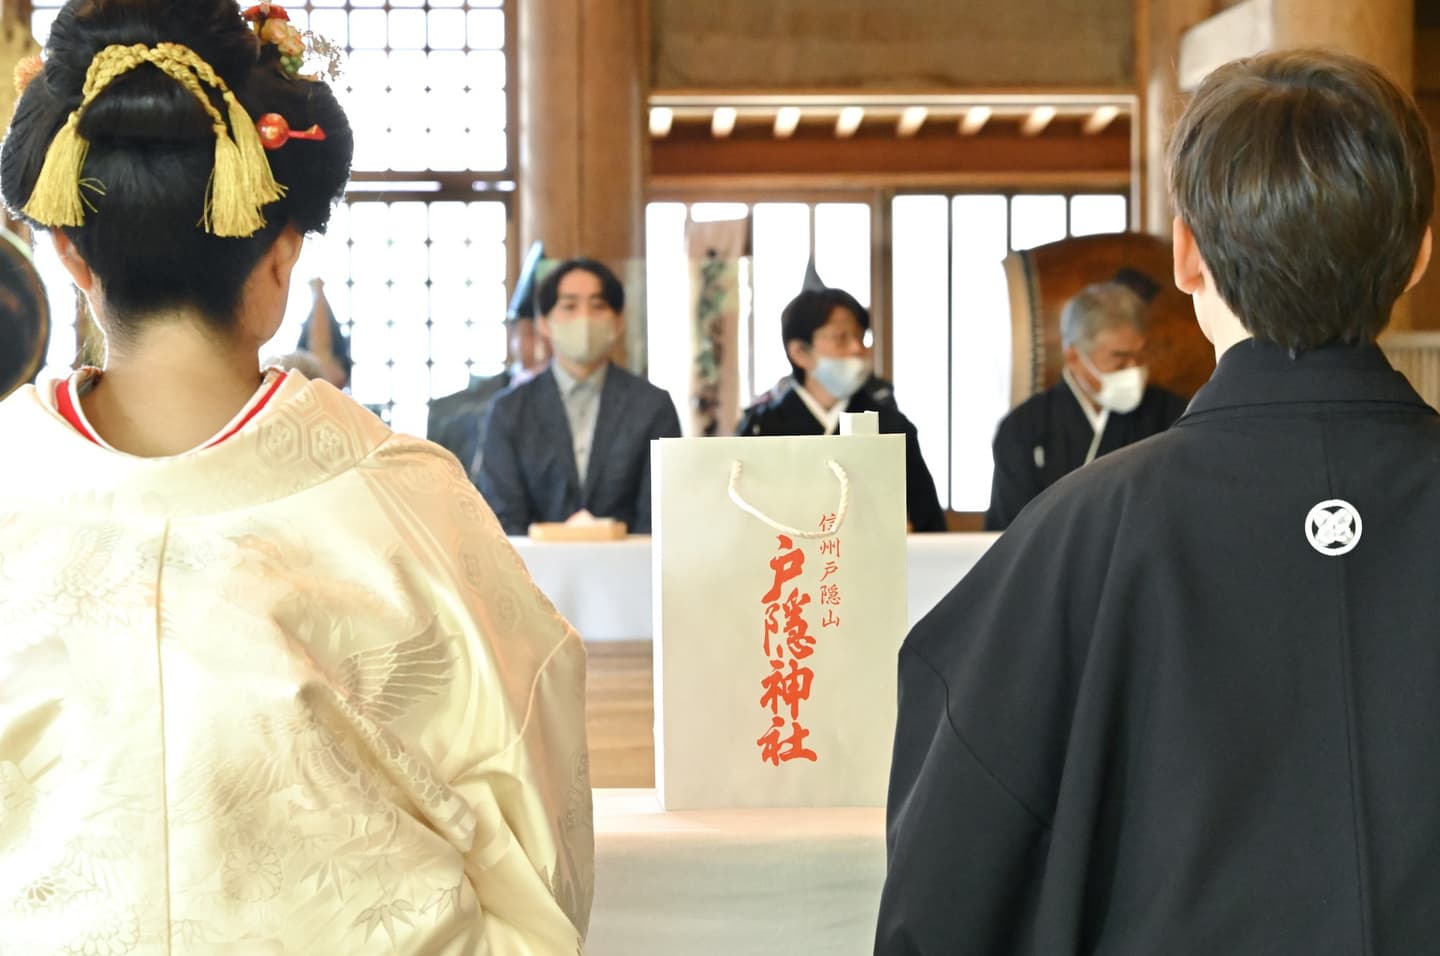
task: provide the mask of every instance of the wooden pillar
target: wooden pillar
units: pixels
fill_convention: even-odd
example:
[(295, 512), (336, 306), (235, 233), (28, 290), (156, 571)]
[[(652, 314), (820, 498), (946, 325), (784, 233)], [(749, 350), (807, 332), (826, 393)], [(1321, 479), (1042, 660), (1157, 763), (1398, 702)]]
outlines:
[(1406, 90), (1414, 90), (1415, 0), (1368, 0), (1358, 3), (1353, 0), (1272, 0), (1274, 44), (1276, 48), (1315, 46), (1333, 49), (1360, 57), (1387, 72), (1394, 81)]
[(23, 24), (28, 30), (33, 8), (31, 0), (0, 0), (0, 22), (8, 23), (13, 22)]
[(606, 262), (626, 284), (627, 351), (631, 368), (644, 368), (645, 315), (644, 260), (644, 202), (648, 157), (647, 118), (649, 63), (647, 0), (517, 0), (518, 134), (519, 249), (542, 239), (549, 259), (584, 255)]
[(1140, 98), (1138, 123), (1141, 207), (1138, 226), (1144, 231), (1163, 236), (1169, 236), (1173, 216), (1168, 197), (1168, 172), (1165, 157), (1171, 131), (1183, 108), (1185, 100), (1179, 88), (1177, 68), (1181, 38), (1186, 30), (1207, 18), (1215, 10), (1215, 0), (1138, 0), (1137, 33), (1137, 64)]
[[(1274, 44), (1277, 48), (1313, 46), (1324, 47), (1355, 55), (1373, 64), (1388, 74), (1393, 81), (1407, 91), (1415, 91), (1415, 0), (1366, 0), (1362, 4), (1350, 0), (1272, 0)], [(1416, 328), (1416, 296), (1412, 292), (1397, 302), (1389, 328), (1394, 331)], [(1429, 328), (1439, 317), (1423, 316), (1421, 324)], [(1432, 284), (1437, 281), (1432, 274), (1428, 281)]]
[[(1440, 131), (1440, 11), (1429, 12), (1426, 22), (1419, 23), (1415, 38), (1415, 94), (1419, 105), (1432, 131)], [(1429, 330), (1440, 329), (1440, 260), (1432, 259), (1432, 265), (1427, 275), (1406, 298), (1408, 308), (1399, 311), (1392, 322), (1392, 327)], [(1436, 201), (1437, 213), (1431, 223), (1432, 232), (1440, 240), (1440, 189), (1437, 189)]]

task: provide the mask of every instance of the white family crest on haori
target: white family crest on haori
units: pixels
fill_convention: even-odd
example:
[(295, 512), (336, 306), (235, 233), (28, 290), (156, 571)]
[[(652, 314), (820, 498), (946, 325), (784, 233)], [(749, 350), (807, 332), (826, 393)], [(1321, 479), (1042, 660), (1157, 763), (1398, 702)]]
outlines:
[(1350, 503), (1341, 499), (1328, 499), (1316, 504), (1309, 512), (1305, 521), (1305, 530), (1308, 541), (1314, 549), (1325, 556), (1339, 556), (1349, 553), (1358, 545), (1362, 534), (1363, 524), (1358, 510)]

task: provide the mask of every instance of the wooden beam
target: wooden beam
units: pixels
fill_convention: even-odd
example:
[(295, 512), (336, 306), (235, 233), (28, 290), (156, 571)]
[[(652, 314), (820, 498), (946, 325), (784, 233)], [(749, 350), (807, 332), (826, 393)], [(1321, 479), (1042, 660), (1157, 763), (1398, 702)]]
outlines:
[(1043, 133), (1056, 116), (1056, 108), (1052, 106), (1040, 106), (1031, 111), (1021, 127), (1021, 134), (1027, 137), (1035, 137)]
[(1105, 129), (1115, 120), (1119, 113), (1118, 107), (1110, 105), (1097, 108), (1085, 121), (1082, 130), (1085, 135), (1097, 135)]
[(779, 108), (774, 123), (773, 132), (776, 139), (787, 139), (793, 135), (801, 119), (802, 113), (800, 108), (792, 106), (787, 106)]
[(1178, 61), (1178, 86), (1181, 91), (1193, 91), (1208, 74), (1222, 64), (1241, 57), (1251, 56), (1273, 48), (1275, 41), (1273, 0), (1246, 0), (1184, 31), (1181, 39)]
[(737, 112), (734, 107), (723, 106), (715, 108), (711, 122), (711, 134), (717, 139), (727, 139), (734, 130), (737, 117)]
[(913, 176), (1005, 173), (1017, 175), (1101, 172), (1128, 183), (1131, 159), (1128, 123), (1116, 123), (1106, 133), (1094, 136), (1058, 135), (1034, 138), (1013, 134), (991, 134), (958, 142), (952, 137), (917, 136), (911, 139), (856, 137), (840, 140), (807, 136), (790, 139), (732, 137), (722, 140), (670, 137), (652, 142), (652, 172), (655, 177), (755, 176), (805, 174), (814, 177), (883, 174), (900, 180)]
[[(890, 172), (827, 173), (823, 190), (817, 190), (813, 173), (758, 173), (754, 172), (694, 175), (683, 171), (652, 176), (648, 195), (655, 201), (691, 202), (698, 195), (714, 195), (718, 201), (747, 197), (752, 202), (774, 202), (776, 192), (785, 192), (788, 201), (803, 201), (796, 197), (811, 196), (811, 201), (857, 201), (858, 191), (893, 190), (897, 185), (897, 176)], [(908, 189), (958, 190), (1004, 192), (1066, 193), (1080, 190), (1124, 193), (1130, 186), (1129, 170), (1048, 171), (1022, 172), (1011, 170), (977, 170), (906, 173), (899, 183)]]
[(835, 126), (835, 137), (843, 139), (853, 137), (863, 121), (865, 112), (863, 107), (855, 106), (847, 106), (841, 110)]
[(923, 106), (912, 106), (905, 109), (902, 113), (896, 128), (896, 135), (901, 138), (909, 138), (915, 136), (923, 126), (928, 116), (928, 109)]
[(991, 107), (985, 106), (974, 106), (967, 111), (959, 126), (959, 132), (963, 135), (970, 136), (977, 135), (984, 127), (991, 117), (993, 112)]

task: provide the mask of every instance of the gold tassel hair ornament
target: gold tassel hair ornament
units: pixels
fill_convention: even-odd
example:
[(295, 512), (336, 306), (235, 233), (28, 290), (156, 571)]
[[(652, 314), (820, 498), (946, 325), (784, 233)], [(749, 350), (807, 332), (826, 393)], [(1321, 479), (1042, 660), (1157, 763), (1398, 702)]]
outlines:
[[(198, 101), (211, 120), (216, 139), (214, 167), (206, 190), (204, 211), (199, 226), (218, 237), (239, 238), (251, 236), (265, 225), (262, 207), (283, 197), (286, 188), (275, 180), (254, 122), (232, 91), (207, 62), (187, 46), (163, 42), (151, 48), (142, 44), (109, 46), (99, 52), (89, 65), (79, 108), (72, 112), (49, 146), (39, 177), (23, 212), (34, 221), (50, 227), (83, 225), (85, 210), (96, 211), (81, 190), (86, 189), (104, 195), (100, 182), (81, 178), (89, 144), (78, 131), (81, 116), (94, 99), (117, 78), (148, 62), (185, 87)], [(229, 122), (209, 98), (205, 86), (218, 90), (226, 106)]]

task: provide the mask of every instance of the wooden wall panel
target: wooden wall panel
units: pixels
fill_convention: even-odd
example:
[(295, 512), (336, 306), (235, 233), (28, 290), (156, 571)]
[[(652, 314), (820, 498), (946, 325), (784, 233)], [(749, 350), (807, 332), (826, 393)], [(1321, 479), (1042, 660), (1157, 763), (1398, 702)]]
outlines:
[[(1392, 327), (1396, 330), (1440, 330), (1440, 247), (1437, 248), (1427, 275), (1402, 301), (1406, 307), (1398, 309)], [(1433, 134), (1440, 130), (1440, 89), (1418, 91), (1417, 99)], [(1431, 229), (1440, 240), (1440, 189), (1436, 191), (1437, 214), (1432, 216)], [(1432, 134), (1432, 151), (1440, 142), (1440, 138)], [(1417, 75), (1421, 65), (1417, 60)], [(1440, 158), (1440, 150), (1435, 154)]]
[(931, 89), (1049, 86), (1090, 87), (1133, 86), (1134, 0), (884, 0), (732, 0), (722, 3), (701, 3), (694, 0), (652, 0), (652, 86), (658, 90), (684, 89), (769, 90), (834, 88)]

